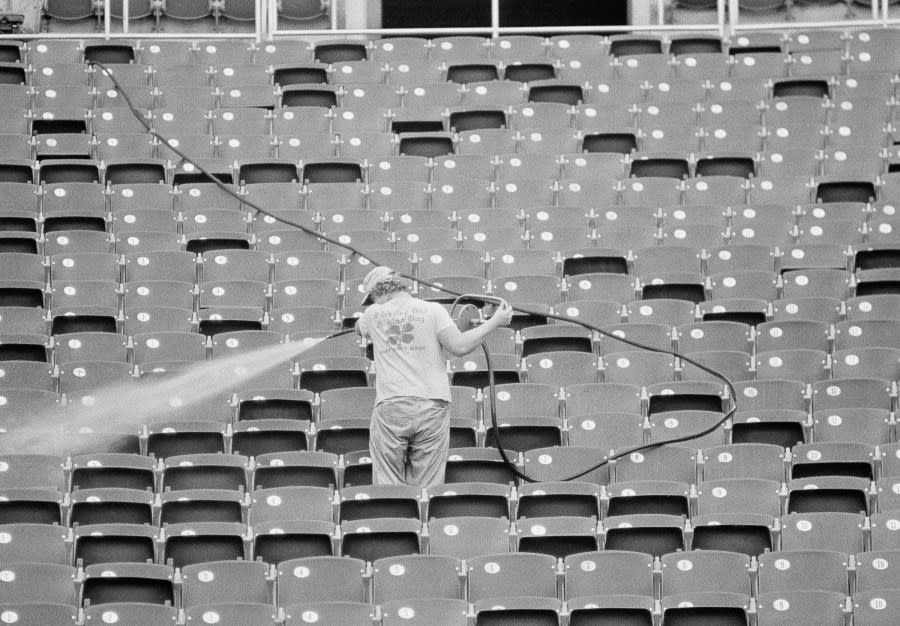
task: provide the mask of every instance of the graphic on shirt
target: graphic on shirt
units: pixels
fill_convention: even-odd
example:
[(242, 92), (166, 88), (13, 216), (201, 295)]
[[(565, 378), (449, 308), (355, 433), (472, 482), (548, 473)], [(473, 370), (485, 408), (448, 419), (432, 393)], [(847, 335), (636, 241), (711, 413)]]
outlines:
[(416, 338), (415, 333), (418, 327), (426, 321), (417, 309), (406, 312), (379, 312), (375, 321), (383, 336), (389, 350), (402, 351), (419, 351), (424, 350), (424, 346), (414, 344)]
[(387, 331), (387, 343), (392, 347), (398, 347), (399, 344), (410, 344), (414, 338), (412, 332), (415, 328), (412, 324), (406, 323), (401, 325), (397, 324), (394, 324), (389, 327)]

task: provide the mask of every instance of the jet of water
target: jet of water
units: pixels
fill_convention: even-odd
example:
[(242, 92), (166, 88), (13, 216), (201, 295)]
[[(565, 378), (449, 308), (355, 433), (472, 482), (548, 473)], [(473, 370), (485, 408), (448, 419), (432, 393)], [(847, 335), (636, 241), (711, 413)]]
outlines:
[(66, 440), (66, 433), (79, 432), (86, 433), (103, 432), (105, 427), (114, 424), (117, 428), (137, 432), (143, 424), (163, 421), (174, 411), (182, 414), (219, 396), (224, 403), (235, 388), (245, 381), (258, 377), (279, 366), (284, 367), (286, 363), (318, 344), (325, 339), (312, 339), (265, 347), (224, 358), (198, 362), (176, 373), (165, 375), (156, 381), (137, 383), (131, 381), (109, 385), (80, 396), (78, 400), (60, 410), (27, 416), (27, 422), (0, 435), (4, 451), (22, 453), (54, 453), (49, 451), (66, 450), (72, 454), (77, 454), (74, 442)]

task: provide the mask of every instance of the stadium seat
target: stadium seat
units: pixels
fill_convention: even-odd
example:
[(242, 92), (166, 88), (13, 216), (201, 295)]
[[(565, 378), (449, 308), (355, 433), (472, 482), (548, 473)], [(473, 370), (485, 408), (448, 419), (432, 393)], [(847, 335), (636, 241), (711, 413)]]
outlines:
[(365, 564), (355, 558), (324, 556), (303, 558), (283, 561), (278, 565), (276, 583), (279, 605), (285, 606), (300, 601), (330, 601), (361, 602), (365, 599), (362, 575), (365, 570)]
[(86, 525), (103, 523), (154, 524), (153, 495), (145, 491), (117, 488), (81, 489), (73, 494), (69, 511), (69, 518), (68, 523), (74, 525)]
[(682, 518), (664, 514), (639, 514), (635, 515), (613, 516), (607, 518), (602, 522), (603, 550), (621, 550), (634, 551), (658, 556), (685, 549), (684, 531)]
[(809, 591), (777, 592), (762, 594), (757, 598), (757, 612), (766, 623), (777, 624), (785, 624), (792, 623), (796, 620), (805, 620), (819, 624), (837, 625), (844, 623), (844, 595), (840, 593), (816, 590)]
[(745, 594), (725, 592), (693, 592), (673, 595), (662, 599), (661, 606), (664, 619), (670, 623), (677, 623), (683, 620), (687, 621), (711, 619), (720, 624), (743, 624), (747, 622), (749, 610), (749, 597)]
[(341, 554), (373, 562), (378, 559), (392, 556), (421, 553), (421, 523), (417, 520), (402, 518), (378, 518), (346, 521), (341, 524)]
[(433, 519), (469, 515), (479, 515), (489, 517), (510, 517), (509, 491), (508, 486), (483, 482), (455, 482), (451, 484), (438, 485), (428, 488), (427, 519)]
[(682, 554), (675, 553), (663, 555), (661, 559), (662, 577), (662, 597), (668, 597), (684, 594), (715, 591), (748, 595), (750, 591), (750, 560), (748, 556), (731, 552), (713, 551), (689, 551)]
[(429, 553), (433, 555), (444, 555), (462, 559), (468, 559), (480, 555), (510, 551), (510, 523), (508, 519), (473, 516), (458, 516), (430, 520), (427, 524), (429, 536)]
[(48, 624), (63, 626), (77, 623), (78, 615), (78, 608), (73, 605), (48, 602), (28, 602), (24, 603), (14, 603), (4, 604), (3, 613), (5, 619), (23, 623)]
[[(479, 556), (468, 560), (467, 596), (470, 601), (492, 598), (495, 602), (500, 598), (528, 595), (537, 597), (556, 598), (555, 560), (547, 555), (523, 554), (496, 554)], [(530, 576), (522, 576), (527, 571)]]
[(603, 462), (607, 451), (585, 447), (567, 446), (569, 447), (537, 447), (527, 451), (525, 455), (525, 474), (531, 478), (541, 481), (562, 481), (568, 479), (595, 484), (608, 484), (610, 472), (609, 465)]
[(461, 562), (452, 557), (436, 555), (412, 555), (381, 559), (373, 563), (373, 601), (379, 605), (387, 602), (404, 600), (411, 601), (418, 598), (462, 599), (462, 590), (460, 582)]

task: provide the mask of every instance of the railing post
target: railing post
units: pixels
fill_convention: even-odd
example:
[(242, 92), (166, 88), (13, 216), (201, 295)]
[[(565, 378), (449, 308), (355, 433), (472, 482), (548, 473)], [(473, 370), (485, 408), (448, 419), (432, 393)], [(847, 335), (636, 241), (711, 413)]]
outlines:
[(262, 0), (255, 0), (254, 5), (254, 20), (255, 38), (257, 43), (261, 41), (261, 35), (264, 24), (263, 20), (264, 20), (263, 4)]
[(278, 25), (277, 21), (278, 17), (277, 4), (277, 0), (263, 0), (267, 3), (268, 19), (268, 36), (270, 40), (274, 38), (274, 33), (278, 30)]
[(491, 36), (495, 39), (499, 37), (500, 19), (500, 5), (499, 0), (491, 0)]
[(736, 27), (739, 20), (739, 0), (728, 0), (728, 9), (729, 31), (729, 37), (733, 37), (736, 31)]
[(727, 13), (726, 4), (726, 0), (717, 0), (717, 21), (719, 33), (719, 37), (725, 38), (726, 34), (726, 30), (725, 26), (726, 20), (726, 11)]

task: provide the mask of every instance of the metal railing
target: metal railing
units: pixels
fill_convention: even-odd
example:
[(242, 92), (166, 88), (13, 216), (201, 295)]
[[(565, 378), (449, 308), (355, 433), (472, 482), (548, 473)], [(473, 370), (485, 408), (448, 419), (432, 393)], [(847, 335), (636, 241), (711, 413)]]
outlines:
[[(254, 0), (254, 28), (252, 33), (194, 32), (133, 32), (130, 25), (128, 0), (122, 3), (122, 19), (112, 18), (111, 0), (103, 0), (102, 32), (80, 33), (71, 32), (0, 35), (0, 39), (70, 39), (75, 37), (115, 39), (121, 38), (160, 39), (186, 38), (191, 39), (253, 39), (258, 42), (284, 36), (303, 37), (341, 36), (420, 35), (423, 31), (435, 36), (474, 34), (496, 36), (526, 34), (556, 35), (576, 31), (580, 33), (664, 32), (710, 32), (725, 37), (742, 31), (765, 30), (785, 30), (822, 28), (880, 27), (900, 24), (900, 17), (891, 17), (889, 9), (890, 0), (872, 0), (870, 17), (863, 19), (849, 19), (833, 21), (789, 21), (741, 23), (740, 0), (717, 0), (715, 23), (695, 24), (664, 24), (664, 17), (667, 7), (673, 0), (655, 0), (656, 14), (655, 23), (643, 24), (595, 26), (538, 26), (516, 27), (502, 26), (500, 22), (500, 0), (491, 0), (491, 23), (482, 27), (435, 28), (342, 28), (339, 22), (338, 0), (329, 0), (329, 27), (298, 29), (280, 27), (278, 0)], [(649, 6), (653, 6), (653, 0), (646, 0)], [(120, 28), (114, 28), (121, 21)]]
[[(830, 28), (840, 27), (879, 26), (888, 24), (888, 10), (889, 0), (873, 0), (871, 6), (871, 19), (807, 22), (766, 22), (747, 24), (740, 24), (739, 0), (728, 0), (728, 33), (734, 33), (744, 30), (765, 30), (825, 27)], [(896, 18), (893, 22), (900, 22)]]
[[(619, 33), (623, 31), (641, 31), (670, 32), (675, 31), (714, 32), (724, 36), (726, 29), (727, 0), (717, 0), (717, 19), (715, 24), (669, 25), (662, 23), (662, 12), (658, 9), (659, 18), (657, 24), (588, 26), (581, 25), (563, 26), (547, 26), (505, 27), (500, 25), (500, 0), (491, 0), (491, 21), (490, 26), (457, 28), (413, 28), (335, 29), (336, 10), (332, 10), (332, 26), (336, 34), (347, 35), (377, 35), (414, 36), (426, 31), (431, 35), (449, 35), (476, 34), (497, 37), (504, 35), (527, 34), (540, 34), (551, 35), (568, 33), (574, 31), (581, 33)], [(266, 35), (271, 36), (307, 36), (322, 35), (322, 30), (294, 29), (277, 29), (277, 15), (273, 15), (276, 28), (271, 29)], [(271, 17), (278, 0), (267, 0)], [(657, 0), (659, 7), (664, 7), (666, 0)]]
[[(715, 24), (664, 24), (666, 6), (674, 0), (656, 0), (656, 23), (646, 24), (599, 26), (588, 26), (576, 25), (565, 27), (505, 27), (500, 25), (500, 11), (499, 0), (491, 0), (491, 27), (459, 28), (406, 28), (384, 29), (339, 29), (336, 21), (337, 11), (332, 10), (332, 30), (342, 35), (416, 35), (426, 31), (430, 34), (489, 34), (493, 37), (508, 35), (537, 33), (551, 35), (576, 31), (580, 33), (604, 33), (628, 31), (653, 32), (689, 31), (696, 32), (715, 32), (724, 37), (743, 30), (785, 30), (815, 28), (834, 28), (900, 25), (900, 17), (891, 18), (889, 14), (890, 0), (872, 0), (870, 19), (849, 19), (834, 21), (793, 21), (740, 23), (740, 0), (717, 0)], [(322, 35), (322, 30), (287, 29), (278, 28), (277, 0), (267, 0), (271, 28), (263, 35), (267, 37), (282, 36), (307, 36)]]

